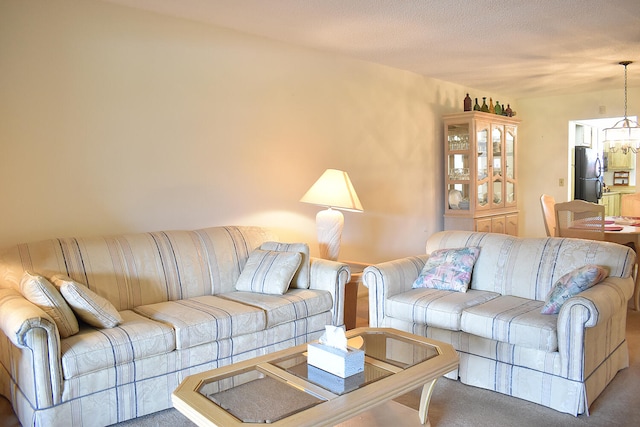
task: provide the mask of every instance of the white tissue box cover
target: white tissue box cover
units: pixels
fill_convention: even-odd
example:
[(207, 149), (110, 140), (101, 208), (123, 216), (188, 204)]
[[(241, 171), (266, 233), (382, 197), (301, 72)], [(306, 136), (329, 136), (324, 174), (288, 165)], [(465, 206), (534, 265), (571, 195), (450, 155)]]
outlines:
[(359, 388), (365, 381), (365, 376), (364, 371), (358, 373), (345, 378), (343, 378), (311, 365), (307, 365), (307, 376), (310, 381), (336, 394), (342, 394)]
[(345, 378), (364, 371), (364, 351), (352, 347), (348, 347), (346, 352), (337, 348), (317, 343), (309, 343), (307, 350), (307, 363), (342, 378)]

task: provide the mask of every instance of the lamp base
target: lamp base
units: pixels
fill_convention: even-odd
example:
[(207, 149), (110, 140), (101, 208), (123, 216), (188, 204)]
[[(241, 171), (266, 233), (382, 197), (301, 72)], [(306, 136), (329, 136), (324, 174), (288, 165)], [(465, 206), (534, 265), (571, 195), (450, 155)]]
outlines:
[(344, 217), (341, 211), (330, 208), (325, 210), (318, 212), (316, 216), (316, 223), (318, 240), (321, 258), (331, 260), (337, 261), (340, 249), (341, 238), (344, 222)]

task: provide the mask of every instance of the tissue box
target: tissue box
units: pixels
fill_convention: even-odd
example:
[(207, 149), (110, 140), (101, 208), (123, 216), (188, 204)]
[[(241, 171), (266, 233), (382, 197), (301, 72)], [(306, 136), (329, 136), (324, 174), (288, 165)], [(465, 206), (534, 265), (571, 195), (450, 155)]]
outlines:
[(358, 388), (365, 382), (365, 376), (364, 371), (358, 373), (345, 378), (340, 377), (311, 365), (307, 365), (307, 376), (310, 381), (336, 394), (340, 395)]
[(350, 347), (348, 347), (346, 352), (342, 350), (322, 344), (316, 343), (309, 343), (307, 350), (307, 363), (342, 378), (345, 378), (364, 371), (364, 351)]

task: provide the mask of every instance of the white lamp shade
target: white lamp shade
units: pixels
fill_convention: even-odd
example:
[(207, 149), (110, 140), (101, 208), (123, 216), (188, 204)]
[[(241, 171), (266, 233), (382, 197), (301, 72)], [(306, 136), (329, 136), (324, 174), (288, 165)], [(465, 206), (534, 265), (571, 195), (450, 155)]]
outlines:
[(341, 212), (332, 208), (350, 211), (361, 212), (363, 209), (347, 173), (333, 169), (327, 169), (301, 199), (302, 202), (329, 207), (329, 209), (318, 212), (316, 222), (320, 256), (325, 259), (337, 260), (340, 251), (341, 237), (344, 222), (344, 218)]
[(327, 169), (308, 191), (303, 196), (300, 201), (313, 204), (350, 211), (364, 211), (347, 173), (336, 169)]

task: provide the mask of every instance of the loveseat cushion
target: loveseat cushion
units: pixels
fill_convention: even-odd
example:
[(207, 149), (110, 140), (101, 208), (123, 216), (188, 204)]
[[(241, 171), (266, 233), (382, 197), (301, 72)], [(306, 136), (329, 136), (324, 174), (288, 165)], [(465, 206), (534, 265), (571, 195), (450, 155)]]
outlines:
[(217, 296), (209, 295), (174, 301), (164, 302), (137, 307), (133, 310), (139, 314), (172, 327), (175, 331), (177, 349), (184, 349), (210, 342), (259, 331), (265, 329), (265, 315), (263, 311), (252, 306), (236, 302)]
[(498, 297), (499, 294), (487, 291), (481, 291), (470, 289), (465, 292), (461, 292), (423, 288), (417, 288), (389, 297), (385, 303), (385, 316), (397, 319), (455, 331), (461, 330), (461, 315), (464, 309), (480, 304)]
[(551, 352), (558, 350), (557, 327), (557, 315), (545, 315), (540, 312), (544, 302), (512, 296), (501, 296), (482, 304), (463, 310), (461, 328), (465, 332), (486, 338), (515, 345)]
[(265, 312), (266, 316), (266, 327), (270, 328), (277, 325), (305, 318), (328, 311), (332, 308), (332, 297), (330, 293), (326, 291), (306, 289), (291, 289), (283, 295), (273, 295), (239, 291), (227, 293), (220, 295), (230, 300), (236, 301), (259, 308)]
[(69, 379), (77, 376), (107, 368), (111, 368), (131, 361), (155, 355), (168, 353), (175, 349), (174, 331), (171, 327), (144, 317), (129, 310), (119, 312), (123, 319), (122, 323), (114, 328), (106, 329), (96, 329), (90, 326), (83, 326), (77, 334), (65, 339), (61, 340), (62, 366), (64, 378)]

